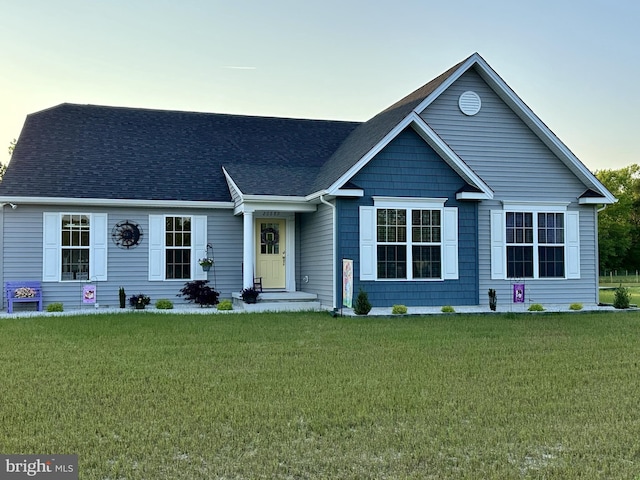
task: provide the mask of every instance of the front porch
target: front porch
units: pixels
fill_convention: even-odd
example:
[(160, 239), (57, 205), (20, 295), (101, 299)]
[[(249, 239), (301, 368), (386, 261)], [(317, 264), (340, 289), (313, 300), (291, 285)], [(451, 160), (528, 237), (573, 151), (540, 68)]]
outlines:
[(240, 292), (232, 293), (233, 306), (234, 310), (250, 312), (285, 311), (303, 311), (314, 310), (312, 311), (322, 310), (321, 304), (318, 300), (317, 295), (304, 292), (297, 291), (295, 292), (262, 292), (258, 298), (258, 302), (254, 304), (250, 304), (243, 302)]

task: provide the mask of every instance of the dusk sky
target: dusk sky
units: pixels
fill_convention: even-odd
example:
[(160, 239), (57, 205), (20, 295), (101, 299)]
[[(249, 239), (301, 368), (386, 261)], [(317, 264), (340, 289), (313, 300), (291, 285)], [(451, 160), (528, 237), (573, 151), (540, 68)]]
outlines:
[(426, 0), (365, 1), (355, 0), (296, 1), (136, 0), (0, 0), (2, 23), (0, 31), (0, 162), (9, 159), (6, 148), (19, 134), (26, 115), (64, 102), (238, 114), (364, 121), (477, 51), (589, 169), (620, 168), (640, 161), (638, 79), (640, 75), (640, 2), (608, 0), (520, 2), (509, 0), (438, 2)]

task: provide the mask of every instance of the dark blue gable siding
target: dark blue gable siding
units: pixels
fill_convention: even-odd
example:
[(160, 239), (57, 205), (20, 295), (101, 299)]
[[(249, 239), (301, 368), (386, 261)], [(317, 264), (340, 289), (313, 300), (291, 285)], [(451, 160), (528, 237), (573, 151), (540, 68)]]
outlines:
[[(458, 202), (454, 196), (465, 184), (464, 180), (443, 161), (434, 150), (409, 127), (399, 135), (359, 172), (352, 178), (351, 183), (364, 190), (364, 197), (356, 199), (340, 199), (337, 203), (338, 227), (338, 259), (347, 258), (354, 260), (354, 301), (360, 286), (368, 293), (370, 302), (376, 307), (387, 307), (397, 304), (412, 306), (479, 305), (478, 290), (478, 279), (477, 202)], [(458, 207), (458, 219), (459, 279), (443, 281), (359, 281), (359, 205), (373, 206), (373, 196), (448, 198), (445, 207)], [(337, 285), (341, 286), (341, 277), (337, 277)], [(341, 289), (338, 295), (341, 304)]]

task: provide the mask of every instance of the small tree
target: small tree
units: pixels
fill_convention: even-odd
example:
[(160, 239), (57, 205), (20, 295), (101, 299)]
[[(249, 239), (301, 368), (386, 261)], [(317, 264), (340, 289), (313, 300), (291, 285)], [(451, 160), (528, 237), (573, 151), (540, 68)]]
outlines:
[(618, 309), (626, 309), (630, 307), (630, 294), (628, 289), (620, 284), (620, 285), (615, 291), (614, 301), (613, 306)]
[(353, 306), (354, 312), (358, 315), (367, 315), (370, 311), (372, 307), (368, 299), (368, 294), (361, 287), (358, 294)]

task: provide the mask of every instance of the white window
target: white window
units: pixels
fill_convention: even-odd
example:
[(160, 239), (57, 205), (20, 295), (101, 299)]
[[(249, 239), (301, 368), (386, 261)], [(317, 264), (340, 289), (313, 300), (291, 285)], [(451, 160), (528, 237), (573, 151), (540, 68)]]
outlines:
[(107, 261), (107, 214), (45, 212), (43, 218), (43, 281), (103, 281), (107, 279), (106, 265)]
[(458, 278), (457, 223), (457, 207), (444, 207), (445, 199), (396, 198), (374, 197), (374, 207), (360, 207), (360, 280), (438, 280)]
[(164, 280), (179, 280), (206, 279), (207, 275), (198, 264), (197, 260), (207, 255), (206, 244), (206, 216), (170, 215), (150, 215), (149, 220), (149, 280), (155, 281)]
[(566, 211), (566, 205), (551, 205), (535, 207), (522, 204), (505, 204), (504, 210), (494, 210), (491, 215), (492, 267), (492, 278), (516, 279), (521, 278), (579, 278), (579, 245), (578, 212)]

